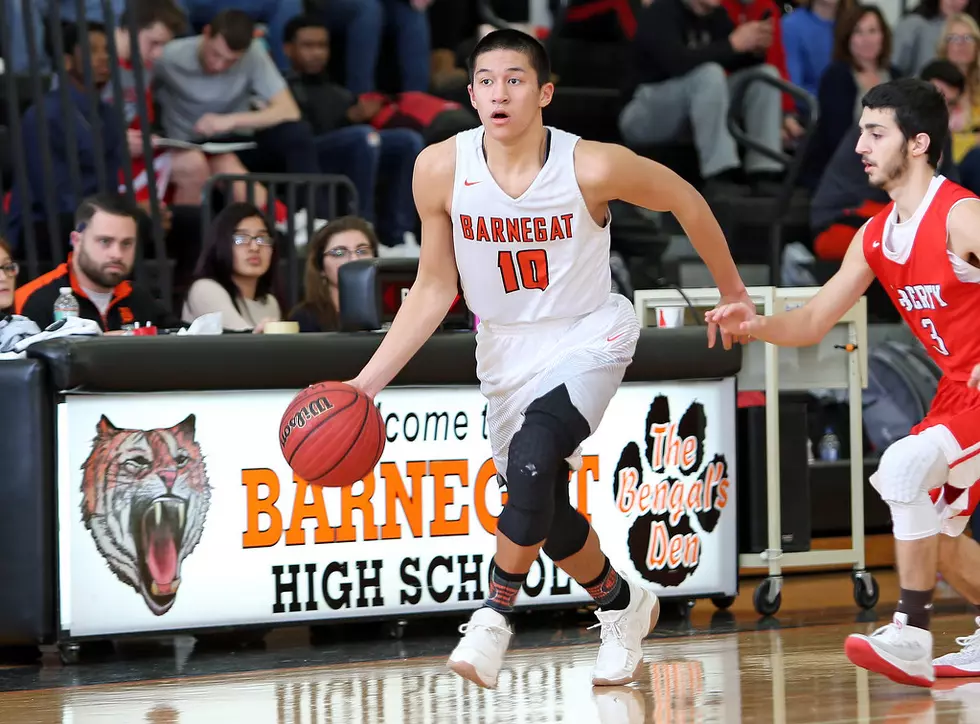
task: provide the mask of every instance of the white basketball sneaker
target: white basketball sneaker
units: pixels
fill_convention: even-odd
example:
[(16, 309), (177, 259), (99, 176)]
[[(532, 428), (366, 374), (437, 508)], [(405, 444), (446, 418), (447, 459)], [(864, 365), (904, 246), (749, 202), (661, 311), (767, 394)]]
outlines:
[(604, 611), (599, 609), (595, 612), (600, 623), (589, 628), (601, 627), (600, 633), (601, 643), (592, 677), (593, 686), (621, 686), (636, 680), (643, 662), (642, 641), (653, 629), (659, 617), (660, 608), (659, 601), (653, 593), (623, 578), (623, 584), (629, 586), (630, 602), (626, 609), (619, 611)]
[(957, 645), (961, 646), (961, 650), (936, 658), (933, 662), (936, 676), (943, 678), (965, 678), (980, 677), (980, 616), (975, 621), (978, 627), (975, 633), (970, 636), (955, 638)]
[(932, 687), (935, 681), (935, 672), (932, 661), (933, 638), (930, 631), (907, 625), (907, 614), (895, 613), (892, 623), (878, 629), (869, 636), (854, 634), (847, 637), (845, 644), (845, 653), (850, 661), (857, 666), (882, 675), (896, 682), (913, 686)]
[(448, 662), (449, 668), (457, 674), (485, 688), (492, 689), (496, 687), (498, 674), (504, 659), (512, 633), (504, 616), (491, 608), (482, 607), (473, 613), (468, 623), (461, 625), (459, 630), (464, 636), (452, 653)]

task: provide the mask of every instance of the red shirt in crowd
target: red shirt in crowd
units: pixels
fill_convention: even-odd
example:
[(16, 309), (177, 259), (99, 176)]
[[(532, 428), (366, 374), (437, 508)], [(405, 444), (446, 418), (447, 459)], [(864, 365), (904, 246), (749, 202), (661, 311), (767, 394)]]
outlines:
[[(773, 40), (768, 50), (765, 62), (777, 69), (784, 80), (789, 80), (784, 46), (782, 40), (780, 19), (782, 14), (777, 4), (772, 0), (751, 0), (747, 3), (740, 0), (723, 0), (722, 3), (736, 27), (746, 22), (762, 20), (764, 14), (768, 11), (770, 20), (773, 24)], [(795, 105), (793, 98), (787, 94), (783, 94), (783, 109), (786, 114), (794, 111)]]

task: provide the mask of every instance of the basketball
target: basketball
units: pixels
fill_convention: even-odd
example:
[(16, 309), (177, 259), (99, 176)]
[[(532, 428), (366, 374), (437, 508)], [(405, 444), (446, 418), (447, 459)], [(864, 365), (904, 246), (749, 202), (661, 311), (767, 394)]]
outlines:
[(385, 441), (384, 425), (381, 415), (370, 399), (359, 390), (340, 382), (321, 382), (306, 388), (296, 395), (284, 413), (280, 426), (280, 443), (284, 457), (294, 473), (311, 484), (332, 487), (346, 487), (362, 479), (373, 470), (381, 456)]

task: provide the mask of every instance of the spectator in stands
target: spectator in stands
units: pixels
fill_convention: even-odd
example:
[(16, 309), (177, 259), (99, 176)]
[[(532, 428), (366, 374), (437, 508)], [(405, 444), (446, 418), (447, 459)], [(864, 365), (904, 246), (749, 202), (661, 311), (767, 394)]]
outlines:
[[(383, 246), (390, 254), (418, 254), (418, 245), (405, 240), (417, 223), (411, 184), (415, 160), (424, 144), (422, 135), (414, 130), (403, 128), (376, 130), (370, 123), (381, 108), (381, 102), (358, 98), (341, 85), (332, 82), (327, 74), (330, 51), (328, 30), (323, 22), (312, 16), (301, 16), (292, 19), (286, 28), (285, 49), (293, 67), (288, 81), (304, 117), (314, 127), (321, 171), (350, 177), (357, 190), (360, 215), (378, 227)], [(375, 215), (375, 199), (380, 176), (384, 178), (385, 195), (379, 213)]]
[(837, 25), (834, 52), (834, 62), (828, 66), (821, 80), (818, 95), (819, 117), (807, 158), (802, 179), (804, 185), (814, 188), (818, 184), (826, 164), (848, 131), (854, 127), (861, 115), (861, 99), (868, 90), (897, 76), (897, 72), (888, 65), (891, 52), (891, 36), (889, 27), (878, 6), (860, 5), (852, 8), (843, 13)]
[[(811, 227), (814, 233), (814, 251), (817, 257), (828, 260), (842, 259), (856, 231), (869, 219), (889, 203), (889, 197), (885, 191), (871, 186), (861, 158), (855, 150), (860, 134), (859, 126), (855, 125), (848, 130), (829, 161), (811, 202)], [(920, 78), (933, 83), (942, 93), (950, 107), (956, 106), (964, 89), (965, 81), (963, 74), (950, 61), (938, 60), (930, 63), (923, 69)], [(958, 177), (952, 160), (950, 140), (947, 136), (938, 171), (956, 182)]]
[[(239, 10), (225, 10), (218, 14), (200, 36), (179, 39), (168, 44), (154, 70), (154, 86), (161, 109), (161, 124), (166, 137), (186, 141), (254, 141), (258, 148), (237, 154), (244, 167), (256, 172), (280, 172), (311, 175), (320, 174), (312, 132), (307, 124), (300, 122), (300, 112), (283, 77), (260, 42), (253, 40), (254, 20)], [(260, 108), (252, 111), (257, 100)], [(319, 209), (325, 217), (326, 208)]]
[(13, 312), (17, 277), (19, 272), (19, 265), (13, 260), (11, 247), (6, 240), (0, 237), (0, 318)]
[(338, 280), (339, 268), (351, 260), (376, 258), (379, 243), (371, 225), (361, 217), (347, 216), (332, 221), (315, 235), (309, 247), (306, 264), (304, 283), (304, 300), (290, 312), (289, 319), (299, 323), (301, 332), (328, 332), (339, 331), (339, 297)]
[[(777, 76), (779, 71), (763, 62), (772, 41), (774, 19), (747, 22), (735, 28), (720, 0), (656, 0), (641, 11), (633, 43), (634, 57), (631, 99), (620, 115), (619, 126), (624, 139), (631, 145), (658, 144), (675, 140), (691, 127), (703, 177), (706, 182), (705, 193), (734, 193), (735, 172), (741, 165), (737, 146), (727, 127), (730, 82), (743, 70), (754, 67)], [(767, 85), (755, 83), (745, 92), (744, 123), (747, 132), (773, 151), (782, 151), (781, 92)], [(745, 169), (751, 183), (768, 192), (769, 182), (781, 178), (781, 165), (776, 161), (751, 150), (745, 154)]]
[(956, 107), (951, 110), (951, 126), (953, 133), (953, 161), (967, 167), (967, 175), (972, 176), (972, 167), (976, 162), (976, 158), (966, 160), (977, 145), (977, 135), (980, 130), (980, 52), (980, 28), (975, 20), (968, 15), (961, 13), (950, 16), (945, 25), (938, 51), (939, 57), (950, 60), (965, 76), (965, 89)]
[(182, 0), (189, 13), (192, 24), (199, 29), (205, 26), (220, 12), (230, 7), (234, 8), (245, 13), (253, 19), (266, 25), (265, 39), (270, 55), (280, 70), (284, 72), (288, 69), (288, 61), (284, 53), (281, 40), (286, 25), (289, 19), (303, 12), (303, 0), (235, 0), (234, 4), (225, 0)]
[[(129, 0), (127, 7), (120, 17), (115, 33), (116, 47), (120, 63), (119, 71), (124, 105), (124, 120), (127, 125), (127, 142), (129, 153), (133, 160), (134, 191), (139, 202), (147, 203), (149, 198), (143, 158), (143, 137), (132, 62), (130, 15), (134, 16), (138, 34), (139, 58), (145, 73), (145, 110), (151, 127), (156, 119), (151, 89), (153, 68), (162, 55), (165, 45), (186, 30), (186, 18), (182, 10), (171, 0)], [(174, 205), (199, 206), (202, 198), (202, 190), (210, 172), (207, 158), (198, 150), (160, 150), (155, 153), (157, 192)], [(115, 104), (114, 86), (111, 82), (104, 87), (102, 96), (107, 104)], [(159, 137), (152, 135), (151, 142)]]
[(176, 321), (160, 307), (149, 291), (129, 281), (135, 262), (136, 252), (138, 211), (125, 197), (117, 193), (101, 193), (85, 199), (78, 208), (75, 217), (75, 229), (71, 234), (71, 251), (66, 262), (18, 289), (15, 298), (16, 312), (32, 319), (42, 330), (53, 322), (54, 305), (62, 287), (71, 287), (79, 305), (79, 316), (97, 322), (104, 332), (121, 330), (124, 325), (149, 322), (158, 327), (169, 328), (176, 326)]
[(221, 211), (212, 222), (196, 274), (197, 279), (190, 287), (182, 312), (182, 320), (188, 323), (205, 314), (220, 312), (222, 316), (222, 325), (225, 330), (261, 332), (266, 322), (282, 320), (281, 309), (276, 292), (276, 282), (279, 266), (279, 254), (275, 239), (258, 208), (249, 203), (233, 203)]
[[(23, 209), (25, 191), (16, 182), (13, 186), (9, 207), (8, 227), (15, 250), (20, 246), (24, 224), (34, 224), (38, 241), (43, 248), (47, 233), (45, 180), (54, 188), (55, 213), (62, 217), (61, 229), (72, 229), (72, 217), (79, 202), (72, 185), (71, 162), (75, 161), (79, 172), (82, 198), (102, 191), (100, 180), (112, 189), (121, 172), (124, 137), (115, 113), (98, 96), (110, 78), (107, 38), (103, 25), (88, 24), (88, 37), (91, 55), (92, 78), (96, 94), (86, 91), (82, 46), (77, 25), (67, 24), (63, 27), (64, 65), (69, 82), (67, 90), (68, 108), (62, 104), (62, 89), (53, 89), (46, 94), (40, 104), (29, 107), (22, 118), (22, 143), (27, 174), (30, 206)], [(69, 123), (76, 142), (74, 159), (69, 159), (68, 128)], [(43, 146), (47, 146), (51, 159), (50, 177), (46, 178)], [(41, 138), (39, 116), (43, 114), (47, 127), (47, 138)]]
[(839, 7), (840, 0), (806, 0), (801, 6), (782, 18), (781, 25), (786, 56), (786, 65), (791, 82), (805, 90), (816, 98), (820, 79), (832, 59), (834, 44), (834, 29)]
[(977, 0), (921, 0), (915, 9), (900, 19), (894, 30), (894, 50), (891, 63), (901, 75), (912, 75), (917, 73), (928, 63), (937, 56), (937, 48), (943, 43), (944, 25), (951, 16), (965, 12), (968, 6), (972, 6), (967, 13), (976, 17), (978, 8)]
[(356, 96), (375, 90), (375, 82), (378, 60), (383, 38), (386, 32), (394, 34), (398, 55), (398, 64), (401, 75), (401, 92), (414, 91), (425, 92), (429, 90), (430, 32), (425, 11), (433, 0), (320, 0), (315, 5), (324, 18), (331, 33), (335, 36), (343, 36), (346, 48), (345, 85)]
[[(790, 80), (787, 64), (787, 59), (779, 20), (781, 12), (775, 0), (721, 0), (735, 27), (747, 22), (765, 21), (771, 18), (776, 19), (772, 24), (773, 32), (772, 41), (766, 52), (765, 63), (776, 69), (784, 80)], [(783, 94), (783, 139), (786, 145), (801, 137), (805, 131), (795, 116), (795, 102), (790, 94)]]
[[(33, 70), (48, 73), (51, 67), (49, 58), (45, 52), (45, 29), (50, 19), (49, 9), (51, 0), (3, 0), (5, 7), (8, 27), (15, 29), (11, 34), (12, 46), (4, 58), (12, 67), (13, 73), (24, 74), (31, 70), (25, 28), (25, 14), (29, 14), (37, 55), (37, 65)], [(91, 22), (106, 24), (103, 9), (102, 0), (83, 0), (84, 18)], [(55, 0), (59, 7), (61, 19), (67, 23), (76, 24), (77, 18), (77, 0)], [(127, 0), (109, 0), (114, 20), (122, 13)]]

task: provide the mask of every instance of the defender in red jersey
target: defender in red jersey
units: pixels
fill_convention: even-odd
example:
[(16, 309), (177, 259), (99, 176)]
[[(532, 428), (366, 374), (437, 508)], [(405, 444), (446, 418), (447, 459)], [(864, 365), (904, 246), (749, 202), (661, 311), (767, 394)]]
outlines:
[(937, 571), (974, 605), (980, 604), (980, 544), (962, 533), (980, 498), (980, 393), (975, 389), (980, 376), (980, 336), (976, 333), (974, 316), (980, 307), (980, 198), (935, 173), (948, 126), (948, 110), (943, 96), (930, 83), (915, 79), (902, 79), (877, 86), (864, 95), (860, 138), (855, 150), (861, 155), (870, 183), (887, 191), (893, 201), (857, 232), (837, 273), (804, 307), (765, 318), (743, 302), (709, 311), (705, 318), (731, 333), (745, 334), (781, 346), (807, 346), (817, 343), (860, 298), (876, 276), (891, 296), (899, 312), (944, 373), (926, 419), (885, 451), (871, 482), (891, 511), (901, 598), (892, 622), (869, 635), (848, 636), (844, 650), (853, 663), (902, 683), (931, 687), (937, 676), (980, 676), (980, 632), (957, 640), (963, 650), (933, 660), (930, 618)]

